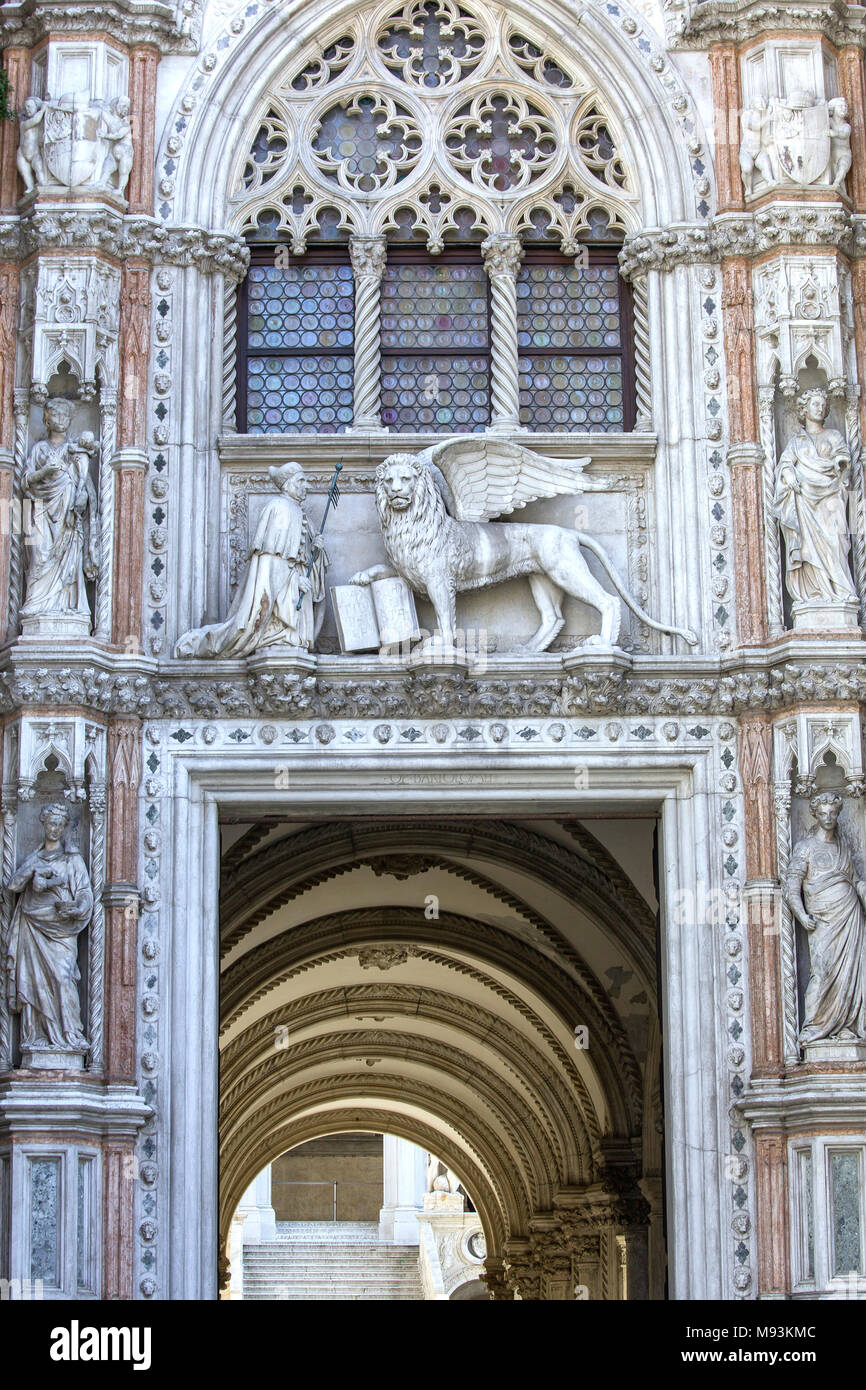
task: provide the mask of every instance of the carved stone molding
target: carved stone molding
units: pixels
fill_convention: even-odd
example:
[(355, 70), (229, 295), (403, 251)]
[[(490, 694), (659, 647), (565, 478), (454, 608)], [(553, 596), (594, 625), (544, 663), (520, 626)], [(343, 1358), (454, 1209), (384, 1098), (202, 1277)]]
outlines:
[(19, 216), (0, 216), (0, 257), (11, 260), (22, 259), (41, 251), (72, 248), (103, 252), (119, 260), (141, 258), (159, 264), (194, 266), (204, 274), (218, 272), (238, 282), (245, 275), (249, 260), (249, 250), (241, 238), (226, 232), (213, 232), (201, 227), (164, 226), (152, 218), (138, 215), (124, 216), (102, 205), (85, 205), (72, 208), (42, 204)]
[(71, 37), (96, 32), (109, 36), (125, 46), (152, 45), (162, 53), (194, 54), (198, 51), (203, 5), (200, 0), (184, 4), (169, 0), (167, 4), (154, 0), (115, 0), (109, 7), (97, 0), (85, 0), (81, 3), (69, 4), (61, 0), (21, 0), (21, 3), (4, 5), (0, 26), (1, 46), (20, 45), (31, 48), (42, 40), (65, 35)]
[(363, 673), (353, 670), (351, 681), (339, 675), (339, 658), (319, 662), (318, 675), (303, 676), (275, 673), (250, 676), (235, 663), (218, 675), (171, 669), (156, 671), (152, 663), (134, 672), (80, 663), (61, 667), (35, 663), (8, 665), (0, 674), (0, 713), (25, 706), (40, 709), (69, 704), (106, 713), (134, 713), (151, 718), (230, 719), (272, 715), (297, 719), (324, 717), (357, 719), (425, 717), (549, 719), (553, 716), (724, 715), (750, 709), (782, 710), (805, 700), (835, 705), (841, 701), (866, 701), (866, 670), (860, 660), (832, 657), (819, 663), (802, 655), (795, 661), (783, 657), (769, 669), (754, 669), (749, 662), (709, 663), (684, 677), (680, 665), (660, 663), (651, 673), (636, 672), (629, 663), (585, 665), (566, 675), (555, 657), (548, 674), (528, 666), (524, 674), (511, 662), (504, 664), (500, 675), (492, 665), (483, 679), (462, 674), (380, 668)]
[(621, 271), (629, 279), (653, 269), (669, 271), (682, 264), (716, 263), (727, 257), (756, 257), (776, 248), (809, 246), (840, 250), (846, 254), (866, 252), (866, 218), (852, 216), (842, 205), (777, 202), (753, 213), (731, 212), (719, 214), (708, 226), (696, 223), (684, 224), (662, 229), (647, 229), (626, 238), (619, 258)]
[(856, 8), (839, 0), (788, 0), (779, 4), (764, 3), (760, 0), (692, 0), (663, 0), (666, 26), (671, 48), (706, 49), (714, 44), (726, 42), (742, 43), (771, 31), (821, 35), (838, 45), (866, 46), (866, 17)]

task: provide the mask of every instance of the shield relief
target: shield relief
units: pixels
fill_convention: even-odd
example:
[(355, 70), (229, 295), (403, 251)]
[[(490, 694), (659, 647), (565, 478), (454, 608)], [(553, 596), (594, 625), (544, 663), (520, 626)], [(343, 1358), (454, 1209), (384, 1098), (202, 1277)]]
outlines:
[(813, 185), (826, 172), (830, 156), (829, 114), (826, 103), (821, 102), (813, 106), (799, 109), (780, 104), (776, 109), (774, 120), (774, 143), (779, 166), (786, 176), (801, 186)]

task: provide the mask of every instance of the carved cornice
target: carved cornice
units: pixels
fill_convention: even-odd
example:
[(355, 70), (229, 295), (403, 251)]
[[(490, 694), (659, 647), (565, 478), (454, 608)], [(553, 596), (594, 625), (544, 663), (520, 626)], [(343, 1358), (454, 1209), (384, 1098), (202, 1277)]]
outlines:
[(645, 230), (626, 239), (619, 257), (620, 267), (624, 276), (630, 279), (652, 270), (668, 272), (681, 265), (716, 264), (726, 257), (755, 257), (776, 249), (805, 246), (838, 250), (845, 254), (866, 254), (866, 218), (853, 216), (841, 205), (802, 204), (779, 201), (753, 212), (732, 212), (719, 215), (708, 226), (692, 223)]
[(39, 252), (73, 249), (102, 252), (118, 260), (143, 259), (153, 263), (195, 267), (203, 274), (219, 272), (233, 280), (242, 280), (249, 262), (249, 250), (243, 240), (231, 233), (210, 231), (200, 227), (163, 226), (151, 217), (124, 216), (105, 206), (58, 207), (35, 206), (22, 215), (0, 217), (0, 258), (19, 261)]
[(841, 0), (787, 0), (780, 4), (769, 4), (760, 0), (669, 0), (664, 0), (665, 20), (672, 48), (706, 49), (715, 43), (725, 42), (742, 43), (770, 31), (779, 31), (822, 35), (838, 46), (866, 44), (866, 12)]
[[(492, 662), (484, 676), (449, 672), (390, 670), (363, 673), (336, 658), (319, 661), (319, 675), (299, 676), (293, 673), (246, 674), (240, 663), (215, 663), (212, 677), (184, 671), (178, 662), (170, 672), (147, 662), (134, 670), (86, 662), (49, 664), (45, 659), (22, 661), (17, 652), (0, 673), (0, 714), (70, 705), (107, 714), (138, 714), (143, 717), (198, 720), (277, 717), (294, 719), (523, 718), (659, 715), (729, 715), (752, 709), (784, 710), (806, 701), (815, 703), (866, 702), (866, 664), (847, 649), (842, 657), (801, 642), (795, 660), (780, 652), (722, 663), (710, 660), (686, 666), (675, 658), (655, 660), (651, 669), (628, 662), (590, 664), (565, 672), (560, 663), (528, 663), (522, 670), (509, 663), (497, 671)], [(319, 742), (329, 740), (328, 725), (320, 726)]]
[(163, 53), (193, 54), (198, 52), (202, 12), (202, 0), (195, 0), (185, 8), (179, 2), (162, 3), (158, 0), (114, 0), (109, 6), (102, 0), (86, 0), (82, 3), (69, 4), (64, 0), (22, 0), (22, 3), (0, 5), (0, 45), (4, 48), (15, 45), (29, 48), (48, 36), (67, 35), (71, 38), (83, 33), (101, 33), (126, 47), (150, 44)]

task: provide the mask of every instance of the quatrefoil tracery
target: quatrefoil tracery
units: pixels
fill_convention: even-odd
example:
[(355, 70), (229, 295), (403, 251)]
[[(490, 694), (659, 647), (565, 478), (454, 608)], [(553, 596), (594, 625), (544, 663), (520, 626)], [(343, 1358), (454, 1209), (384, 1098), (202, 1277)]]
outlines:
[(446, 239), (475, 238), (479, 230), (557, 237), (567, 252), (579, 239), (613, 236), (629, 223), (631, 195), (611, 123), (588, 84), (536, 41), (517, 29), (499, 8), (481, 15), (459, 0), (406, 0), (402, 7), (358, 16), (332, 40), (317, 48), (278, 86), (257, 126), (252, 149), (239, 169), (236, 202), (239, 228), (262, 238), (270, 229), (302, 246), (309, 235), (326, 237), (351, 230), (364, 235), (390, 234), (402, 240), (424, 237), (435, 255)]
[(540, 109), (517, 92), (496, 90), (481, 93), (459, 109), (445, 134), (445, 147), (455, 168), (479, 187), (500, 194), (513, 192), (537, 180), (557, 157), (558, 145), (554, 125)]
[(483, 55), (485, 42), (483, 31), (466, 10), (449, 0), (409, 0), (403, 8), (395, 12), (377, 38), (377, 47), (388, 70), (402, 80), (430, 91), (452, 86), (469, 75), (478, 65)]
[(418, 161), (422, 146), (421, 134), (410, 113), (386, 94), (363, 93), (352, 96), (348, 101), (335, 105), (325, 112), (315, 126), (311, 143), (312, 157), (326, 177), (353, 191), (367, 194), (389, 188), (406, 177)]

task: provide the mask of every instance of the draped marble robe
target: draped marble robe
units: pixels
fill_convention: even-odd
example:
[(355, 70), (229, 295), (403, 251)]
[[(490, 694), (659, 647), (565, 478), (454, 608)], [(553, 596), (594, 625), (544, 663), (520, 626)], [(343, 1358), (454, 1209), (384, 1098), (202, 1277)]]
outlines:
[(823, 429), (815, 436), (803, 428), (788, 443), (779, 461), (774, 506), (785, 540), (787, 556), (787, 586), (794, 601), (825, 600), (857, 600), (848, 560), (850, 542), (847, 511), (847, 483), (851, 460), (849, 449), (841, 432), (834, 429)]
[(82, 1028), (78, 987), (77, 938), (91, 920), (94, 899), (88, 873), (81, 854), (61, 847), (49, 851), (43, 846), (27, 857), (6, 887), (12, 892), (21, 894), (14, 910), (7, 947), (8, 993), (10, 1009), (21, 1013), (21, 1043), (26, 1046), (87, 1047)]
[(304, 595), (300, 610), (297, 606), (310, 557), (312, 536), (309, 524), (300, 503), (283, 493), (266, 504), (257, 526), (244, 577), (225, 622), (190, 631), (176, 642), (175, 656), (241, 658), (272, 644), (311, 649), (324, 615), (326, 553), (320, 549), (310, 576), (311, 589)]
[(74, 614), (91, 620), (85, 585), (85, 579), (95, 579), (98, 572), (98, 523), (95, 491), (90, 479), (86, 451), (68, 440), (56, 445), (44, 439), (33, 447), (24, 481), (24, 492), (34, 503), (34, 543), (27, 548), (29, 556), (26, 573), (26, 601), (21, 611), (21, 618)]
[(837, 832), (831, 840), (809, 834), (798, 842), (792, 854), (787, 875), (788, 898), (801, 890), (806, 911), (815, 918), (817, 926), (808, 934), (811, 972), (805, 999), (805, 1016), (799, 1039), (804, 1043), (833, 1038), (866, 1039), (866, 912), (857, 891), (855, 870), (850, 848)]

